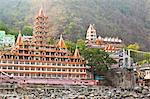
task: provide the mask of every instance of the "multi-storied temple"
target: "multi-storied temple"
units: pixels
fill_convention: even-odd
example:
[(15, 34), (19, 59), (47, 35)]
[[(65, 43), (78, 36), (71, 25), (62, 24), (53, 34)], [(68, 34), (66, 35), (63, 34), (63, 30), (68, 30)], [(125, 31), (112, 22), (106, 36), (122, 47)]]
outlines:
[(108, 37), (102, 38), (101, 36), (97, 37), (96, 28), (95, 30), (94, 25), (91, 25), (91, 23), (87, 31), (86, 38), (86, 42), (88, 47), (93, 48), (99, 48), (107, 52), (114, 52), (112, 53), (117, 52), (121, 49), (122, 49), (123, 45), (123, 44), (122, 40), (117, 37), (116, 38), (114, 37)]
[(48, 18), (45, 14), (41, 8), (37, 17), (36, 17), (33, 35), (31, 40), (24, 40), (20, 32), (17, 39), (15, 45), (10, 52), (1, 52), (0, 55), (0, 61), (1, 81), (8, 80), (10, 79), (5, 79), (6, 74), (7, 74), (14, 78), (18, 78), (15, 80), (20, 83), (35, 83), (40, 84), (38, 83), (49, 84), (80, 84), (91, 85), (95, 84), (95, 81), (90, 78), (92, 76), (88, 76), (85, 64), (85, 60), (80, 56), (79, 51), (77, 48), (74, 53), (75, 54), (73, 54), (68, 51), (63, 39), (61, 35), (59, 42), (55, 45), (49, 45), (47, 42), (48, 30)]

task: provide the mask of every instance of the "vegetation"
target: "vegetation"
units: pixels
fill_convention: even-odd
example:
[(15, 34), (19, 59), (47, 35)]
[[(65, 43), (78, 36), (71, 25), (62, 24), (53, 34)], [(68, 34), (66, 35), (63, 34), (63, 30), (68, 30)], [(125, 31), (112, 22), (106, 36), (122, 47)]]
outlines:
[(68, 49), (72, 52), (74, 52), (74, 51), (77, 46), (79, 50), (81, 55), (82, 56), (88, 61), (87, 65), (92, 66), (94, 66), (95, 70), (95, 71), (98, 75), (100, 72), (104, 72), (108, 71), (111, 65), (116, 63), (116, 61), (111, 58), (110, 58), (108, 53), (96, 48), (86, 48), (85, 43), (85, 41), (81, 39), (79, 39), (76, 44), (70, 41), (67, 41), (66, 44)]
[(126, 48), (133, 50), (139, 50), (140, 48), (139, 44), (136, 43), (134, 44), (127, 45), (129, 46)]
[(43, 3), (45, 10), (50, 18), (49, 17), (50, 29), (50, 33), (54, 35), (55, 36), (61, 34), (59, 33), (63, 33), (64, 37), (69, 40), (76, 41), (78, 40), (76, 39), (84, 39), (85, 37), (86, 31), (90, 23), (91, 24), (95, 24), (95, 26), (97, 30), (97, 34), (103, 36), (117, 36), (123, 39), (123, 41), (127, 44), (133, 43), (137, 42), (141, 47), (142, 51), (143, 49), (149, 51), (150, 47), (150, 33), (149, 35), (150, 29), (150, 4), (149, 0), (49, 0), (51, 1), (45, 0), (13, 0), (9, 1), (5, 0), (1, 0), (0, 3), (0, 21), (4, 22), (5, 25), (10, 29), (19, 31), (19, 30), (23, 31), (24, 27), (29, 26), (33, 26), (35, 16), (41, 6), (41, 2)]
[(24, 26), (22, 32), (24, 35), (28, 36), (32, 36), (33, 30), (34, 29), (30, 26)]
[(109, 70), (107, 69), (109, 69), (111, 65), (116, 63), (116, 61), (109, 57), (108, 53), (105, 52), (101, 50), (94, 48), (86, 48), (82, 53), (83, 57), (88, 61), (88, 64), (87, 65), (96, 67), (95, 68), (95, 72), (99, 74), (101, 72), (105, 72)]

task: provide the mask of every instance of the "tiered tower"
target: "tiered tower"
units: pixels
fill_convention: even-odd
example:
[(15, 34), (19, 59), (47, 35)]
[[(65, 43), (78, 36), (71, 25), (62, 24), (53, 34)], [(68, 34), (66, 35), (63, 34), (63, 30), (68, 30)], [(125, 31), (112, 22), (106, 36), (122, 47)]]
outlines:
[[(48, 34), (48, 18), (45, 14), (42, 8), (41, 8), (37, 17), (36, 16), (34, 31), (31, 41), (23, 41), (23, 38), (20, 32), (19, 34), (16, 43), (14, 47), (11, 52), (1, 52), (0, 55), (0, 72), (4, 72), (9, 75), (12, 75), (12, 77), (17, 78), (21, 78), (25, 82), (18, 82), (20, 83), (24, 83), (49, 84), (82, 84), (91, 85), (95, 84), (95, 80), (86, 80), (88, 79), (86, 78), (91, 79), (90, 77), (88, 78), (88, 75), (86, 70), (85, 59), (80, 56), (79, 51), (80, 50), (76, 49), (74, 54), (72, 54), (68, 51), (64, 41), (61, 34), (59, 42), (55, 45), (50, 45), (48, 44), (46, 39)], [(1, 73), (0, 78), (4, 77)]]
[(33, 42), (37, 44), (46, 44), (47, 42), (47, 38), (49, 30), (48, 21), (48, 16), (45, 15), (43, 8), (40, 9), (35, 21), (35, 25), (33, 35)]
[(94, 25), (90, 24), (90, 25), (87, 31), (86, 40), (90, 43), (95, 43), (96, 39), (97, 39), (96, 30), (94, 27)]

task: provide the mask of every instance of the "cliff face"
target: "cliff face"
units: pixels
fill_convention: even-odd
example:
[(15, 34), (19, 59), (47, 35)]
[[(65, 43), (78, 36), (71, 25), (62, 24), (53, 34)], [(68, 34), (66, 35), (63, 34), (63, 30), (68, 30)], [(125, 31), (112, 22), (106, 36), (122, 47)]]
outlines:
[(70, 39), (74, 41), (81, 38), (85, 38), (86, 31), (89, 24), (95, 24), (95, 26), (97, 30), (97, 34), (103, 36), (113, 36), (122, 38), (125, 42), (126, 44), (133, 43), (139, 43), (142, 49), (146, 50), (150, 50), (150, 0), (10, 0), (9, 2), (5, 0), (1, 0), (0, 3), (0, 20), (7, 24), (9, 27), (14, 28), (21, 28), (25, 25), (33, 25), (33, 20), (38, 10), (41, 6), (41, 4), (43, 4), (46, 12), (49, 17), (50, 27), (50, 33), (53, 35), (57, 35), (63, 33), (66, 39)]

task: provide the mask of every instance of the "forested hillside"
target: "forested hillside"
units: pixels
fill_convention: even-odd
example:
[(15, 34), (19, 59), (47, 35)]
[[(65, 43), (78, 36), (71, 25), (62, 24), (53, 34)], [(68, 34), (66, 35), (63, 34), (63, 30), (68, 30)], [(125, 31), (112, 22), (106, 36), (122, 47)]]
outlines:
[(95, 24), (95, 28), (97, 29), (97, 34), (103, 36), (113, 36), (122, 38), (126, 44), (133, 43), (139, 43), (143, 51), (144, 50), (150, 50), (150, 0), (0, 0), (0, 18), (1, 24), (4, 23), (8, 28), (9, 26), (9, 33), (17, 33), (14, 31), (22, 30), (22, 32), (24, 28), (28, 26), (29, 27), (33, 26), (33, 22), (35, 17), (42, 4), (43, 5), (46, 12), (49, 17), (50, 27), (50, 34), (54, 36), (63, 33), (65, 39), (70, 39), (74, 41), (81, 38), (84, 39), (89, 24)]

